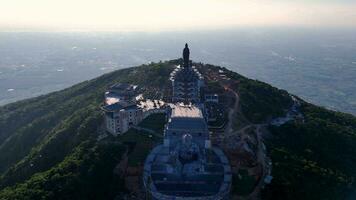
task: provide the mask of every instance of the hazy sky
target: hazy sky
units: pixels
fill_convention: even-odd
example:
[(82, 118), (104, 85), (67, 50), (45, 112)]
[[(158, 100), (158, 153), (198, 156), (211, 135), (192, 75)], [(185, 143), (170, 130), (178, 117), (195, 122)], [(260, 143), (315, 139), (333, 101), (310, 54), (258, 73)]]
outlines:
[(0, 29), (45, 30), (71, 30), (75, 29), (102, 30), (176, 30), (246, 26), (310, 26), (314, 27), (337, 26), (356, 27), (356, 0), (0, 0)]

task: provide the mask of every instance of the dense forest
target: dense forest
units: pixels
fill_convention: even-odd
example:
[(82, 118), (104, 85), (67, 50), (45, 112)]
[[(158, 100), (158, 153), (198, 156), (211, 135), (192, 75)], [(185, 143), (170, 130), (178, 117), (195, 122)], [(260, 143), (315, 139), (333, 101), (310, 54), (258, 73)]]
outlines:
[[(98, 129), (103, 119), (100, 107), (103, 103), (105, 90), (114, 83), (123, 82), (145, 86), (144, 94), (148, 97), (157, 95), (157, 91), (167, 91), (170, 84), (168, 77), (174, 66), (180, 60), (173, 60), (120, 70), (106, 74), (98, 78), (81, 83), (64, 90), (17, 102), (0, 107), (0, 199), (111, 199), (122, 196), (126, 191), (122, 177), (113, 173), (114, 168), (127, 152), (132, 153), (129, 162), (133, 165), (140, 165), (151, 147), (157, 142), (156, 138), (142, 138), (136, 131), (130, 130), (130, 136), (112, 138), (97, 142)], [(265, 138), (268, 151), (273, 163), (272, 182), (263, 192), (263, 199), (350, 199), (355, 198), (356, 150), (356, 120), (354, 116), (327, 110), (302, 101), (301, 111), (305, 118), (302, 122), (291, 122), (279, 127), (272, 126), (268, 128), (271, 134)], [(223, 68), (210, 65), (196, 64), (203, 68), (225, 71), (229, 78), (239, 81), (233, 88), (239, 93), (241, 111), (248, 120), (255, 123), (263, 123), (274, 117), (283, 115), (292, 103), (290, 95), (286, 91), (280, 90), (260, 81), (249, 79)], [(147, 126), (153, 123), (161, 124), (150, 128), (162, 131), (164, 116), (157, 116), (142, 123)], [(150, 140), (149, 143), (140, 142)]]
[(350, 115), (327, 110), (307, 103), (303, 103), (301, 110), (305, 116), (305, 123), (296, 122), (292, 122), (279, 127), (270, 127), (270, 131), (274, 136), (267, 142), (273, 163), (273, 174), (275, 179), (269, 187), (265, 191), (264, 195), (270, 199), (348, 199), (356, 199), (356, 185), (355, 181), (356, 169), (356, 118)]

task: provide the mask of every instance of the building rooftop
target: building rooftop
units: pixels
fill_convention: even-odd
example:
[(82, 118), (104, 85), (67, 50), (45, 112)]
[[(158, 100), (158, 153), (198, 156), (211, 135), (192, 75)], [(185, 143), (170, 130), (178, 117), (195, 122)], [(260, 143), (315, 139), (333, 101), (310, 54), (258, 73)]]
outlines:
[(112, 112), (123, 109), (125, 107), (123, 106), (117, 102), (117, 103), (112, 104), (103, 106), (102, 109), (107, 112)]
[(197, 107), (192, 105), (193, 106), (179, 105), (175, 105), (172, 110), (172, 113), (171, 118), (203, 118), (203, 115), (201, 111), (202, 110)]
[(118, 111), (122, 109), (136, 109), (137, 107), (137, 105), (133, 104), (135, 103), (125, 101), (121, 101), (108, 105), (103, 106), (102, 109), (106, 112), (113, 112)]

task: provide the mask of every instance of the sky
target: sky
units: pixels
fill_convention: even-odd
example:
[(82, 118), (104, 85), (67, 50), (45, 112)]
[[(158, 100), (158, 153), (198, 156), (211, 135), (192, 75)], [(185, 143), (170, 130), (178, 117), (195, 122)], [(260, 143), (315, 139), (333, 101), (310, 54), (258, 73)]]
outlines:
[(244, 26), (280, 26), (331, 27), (356, 27), (356, 0), (0, 0), (0, 30), (91, 30), (145, 31), (149, 30), (156, 31), (168, 30), (211, 29)]

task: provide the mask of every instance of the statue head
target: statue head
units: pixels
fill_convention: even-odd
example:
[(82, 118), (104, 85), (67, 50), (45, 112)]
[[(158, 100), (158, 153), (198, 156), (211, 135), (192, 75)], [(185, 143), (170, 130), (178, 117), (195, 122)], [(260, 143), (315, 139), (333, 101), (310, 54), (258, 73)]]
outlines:
[(186, 48), (188, 48), (188, 44), (186, 42), (185, 47)]

